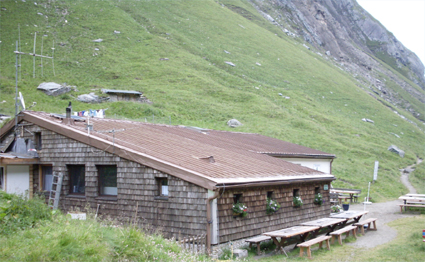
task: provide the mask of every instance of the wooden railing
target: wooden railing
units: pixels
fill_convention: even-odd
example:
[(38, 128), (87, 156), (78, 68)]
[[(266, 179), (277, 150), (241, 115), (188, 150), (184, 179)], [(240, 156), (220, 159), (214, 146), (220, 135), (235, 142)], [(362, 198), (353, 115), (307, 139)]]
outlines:
[(180, 246), (184, 249), (188, 250), (189, 252), (197, 254), (202, 253), (206, 253), (206, 236), (207, 235), (203, 234), (202, 235), (179, 238), (178, 242)]

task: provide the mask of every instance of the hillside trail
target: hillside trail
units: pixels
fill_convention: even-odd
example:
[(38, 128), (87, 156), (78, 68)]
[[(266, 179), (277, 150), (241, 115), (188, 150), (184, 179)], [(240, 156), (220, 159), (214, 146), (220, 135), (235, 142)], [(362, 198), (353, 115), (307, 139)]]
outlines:
[[(386, 224), (397, 219), (404, 218), (412, 216), (412, 212), (406, 212), (402, 214), (400, 212), (400, 199), (381, 203), (374, 203), (370, 205), (365, 205), (361, 204), (350, 205), (350, 210), (366, 210), (370, 212), (364, 218), (377, 218), (377, 231), (367, 231), (364, 237), (360, 237), (354, 242), (348, 244), (350, 245), (366, 249), (371, 248), (384, 244), (393, 240), (397, 235), (397, 231)], [(410, 173), (404, 173), (404, 169), (411, 169), (424, 160), (420, 159), (417, 159), (417, 163), (401, 170), (401, 182), (408, 188), (410, 193), (416, 193), (416, 189), (411, 184), (408, 179)]]

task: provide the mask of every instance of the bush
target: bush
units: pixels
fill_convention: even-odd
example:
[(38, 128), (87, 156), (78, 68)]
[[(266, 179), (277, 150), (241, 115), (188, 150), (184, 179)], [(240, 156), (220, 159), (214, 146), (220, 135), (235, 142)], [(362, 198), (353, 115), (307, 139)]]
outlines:
[(23, 230), (28, 228), (32, 228), (38, 221), (43, 220), (51, 220), (52, 216), (52, 212), (51, 211), (40, 197), (36, 197), (36, 196), (32, 199), (28, 199), (25, 197), (7, 193), (3, 191), (0, 191), (0, 235), (7, 235), (12, 233), (18, 230)]

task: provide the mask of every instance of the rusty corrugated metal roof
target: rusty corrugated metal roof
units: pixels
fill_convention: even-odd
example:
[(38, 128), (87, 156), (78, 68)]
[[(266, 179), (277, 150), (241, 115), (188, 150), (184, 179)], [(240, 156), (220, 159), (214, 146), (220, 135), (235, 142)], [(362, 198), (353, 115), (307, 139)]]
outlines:
[(73, 125), (63, 125), (59, 119), (51, 117), (46, 113), (42, 112), (24, 111), (24, 119), (84, 143), (88, 143), (103, 150), (114, 153), (122, 157), (157, 169), (210, 189), (220, 184), (235, 184), (261, 182), (286, 181), (295, 179), (299, 180), (320, 179), (333, 180), (333, 176), (260, 153), (267, 152), (313, 154), (334, 156), (323, 152), (257, 134), (249, 134), (211, 130), (193, 129), (180, 126), (162, 125), (122, 120), (91, 118), (90, 123), (94, 125), (89, 137), (85, 123), (77, 122)]

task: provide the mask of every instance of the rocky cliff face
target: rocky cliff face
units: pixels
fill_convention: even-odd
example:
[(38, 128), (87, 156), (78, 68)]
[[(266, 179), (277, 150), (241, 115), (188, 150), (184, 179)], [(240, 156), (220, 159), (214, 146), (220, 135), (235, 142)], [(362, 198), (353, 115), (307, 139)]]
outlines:
[[(337, 65), (356, 76), (362, 87), (370, 89), (372, 95), (381, 97), (396, 107), (402, 107), (411, 112), (414, 116), (423, 121), (424, 119), (412, 103), (399, 95), (397, 90), (386, 85), (386, 80), (390, 79), (409, 93), (414, 98), (425, 104), (425, 99), (420, 90), (425, 88), (424, 66), (416, 55), (410, 51), (354, 0), (262, 0), (251, 0), (252, 5), (267, 19), (284, 30), (289, 35), (301, 38), (319, 52), (323, 52)], [(390, 67), (413, 82), (413, 85), (386, 67)]]

